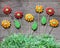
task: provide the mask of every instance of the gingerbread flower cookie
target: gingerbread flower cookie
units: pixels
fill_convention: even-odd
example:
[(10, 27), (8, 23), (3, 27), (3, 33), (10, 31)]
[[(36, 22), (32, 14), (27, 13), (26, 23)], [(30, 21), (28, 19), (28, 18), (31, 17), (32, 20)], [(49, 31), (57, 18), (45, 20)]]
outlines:
[(57, 27), (59, 24), (58, 20), (54, 19), (50, 20), (50, 26), (55, 27)]
[(39, 5), (36, 5), (35, 10), (37, 13), (42, 13), (43, 11), (44, 10), (42, 5), (38, 6)]
[(47, 8), (46, 9), (46, 13), (51, 16), (54, 15), (55, 12), (53, 8), (49, 7)]
[(18, 11), (16, 12), (15, 13), (15, 18), (20, 19), (23, 17), (23, 12)]
[(8, 14), (7, 15), (11, 13), (12, 10), (10, 6), (5, 6), (3, 9), (4, 14)]
[(11, 25), (10, 21), (6, 20), (3, 20), (1, 24), (3, 28), (9, 28)]
[(34, 16), (31, 14), (26, 14), (25, 16), (25, 20), (29, 22), (33, 21), (34, 20)]

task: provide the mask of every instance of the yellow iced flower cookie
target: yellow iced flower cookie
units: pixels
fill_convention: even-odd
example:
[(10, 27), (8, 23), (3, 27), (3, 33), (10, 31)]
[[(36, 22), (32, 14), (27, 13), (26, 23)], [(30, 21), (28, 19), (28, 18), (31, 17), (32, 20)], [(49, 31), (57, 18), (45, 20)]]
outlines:
[(34, 20), (34, 16), (31, 14), (26, 14), (25, 16), (25, 20), (29, 22), (33, 21)]
[(54, 19), (50, 20), (50, 26), (55, 27), (57, 27), (59, 24), (58, 20)]
[(6, 20), (3, 20), (1, 24), (3, 28), (9, 28), (11, 24), (10, 21)]
[(37, 13), (42, 13), (44, 9), (43, 10), (43, 6), (40, 6), (36, 5), (35, 10)]

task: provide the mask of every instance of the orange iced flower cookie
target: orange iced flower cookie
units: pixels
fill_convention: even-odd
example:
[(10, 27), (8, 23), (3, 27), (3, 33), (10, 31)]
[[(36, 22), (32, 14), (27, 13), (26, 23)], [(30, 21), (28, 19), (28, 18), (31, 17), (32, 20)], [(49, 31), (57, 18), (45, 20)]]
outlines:
[(40, 6), (36, 5), (35, 10), (37, 13), (42, 13), (43, 11), (43, 6)]
[(9, 28), (11, 24), (10, 21), (6, 20), (3, 20), (1, 24), (3, 28)]
[(50, 20), (50, 26), (55, 27), (57, 27), (59, 24), (58, 20), (54, 19)]
[(25, 16), (25, 20), (29, 22), (33, 21), (34, 20), (34, 16), (31, 14), (26, 14)]

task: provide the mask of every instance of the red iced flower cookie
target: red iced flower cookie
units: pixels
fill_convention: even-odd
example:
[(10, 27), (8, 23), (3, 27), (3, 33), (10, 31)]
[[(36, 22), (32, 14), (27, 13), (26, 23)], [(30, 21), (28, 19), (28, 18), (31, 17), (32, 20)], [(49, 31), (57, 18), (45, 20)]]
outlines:
[(15, 12), (15, 18), (20, 19), (23, 17), (23, 13), (21, 12), (17, 12), (19, 11)]
[(5, 6), (3, 9), (3, 12), (6, 14), (10, 14), (12, 10), (9, 6)]
[(54, 15), (55, 12), (53, 8), (46, 8), (46, 13), (51, 16)]

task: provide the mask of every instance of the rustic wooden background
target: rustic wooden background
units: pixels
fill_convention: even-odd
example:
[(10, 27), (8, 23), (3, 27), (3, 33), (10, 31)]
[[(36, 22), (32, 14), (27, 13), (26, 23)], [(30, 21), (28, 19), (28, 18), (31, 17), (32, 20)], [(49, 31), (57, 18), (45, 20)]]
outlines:
[[(32, 21), (29, 25), (29, 23), (25, 21), (24, 17), (21, 19), (19, 19), (19, 22), (21, 22), (21, 28), (20, 29), (16, 29), (14, 25), (14, 21), (13, 23), (14, 20), (15, 19), (14, 15), (15, 11), (20, 11), (18, 10), (23, 11), (24, 15), (28, 13), (30, 13), (34, 15), (35, 19), (35, 21), (37, 21), (38, 23), (38, 15), (35, 11), (35, 6), (38, 5), (43, 5), (44, 9), (44, 11), (41, 15), (40, 13), (40, 19), (41, 17), (41, 16), (45, 15), (47, 17), (48, 17), (48, 16), (45, 11), (46, 8), (49, 7), (53, 7), (55, 10), (55, 16), (54, 14), (51, 18), (50, 16), (50, 19), (55, 18), (59, 21), (60, 21), (60, 1), (58, 0), (0, 0), (0, 40), (4, 37), (10, 34), (11, 33), (19, 33), (28, 34), (32, 34), (33, 32), (31, 28), (31, 26), (33, 22)], [(53, 28), (49, 26), (49, 22), (47, 28), (45, 27), (47, 26), (42, 26), (41, 24), (39, 25), (41, 26), (37, 27), (41, 29), (36, 31), (35, 30), (34, 35), (43, 34), (44, 33), (48, 34), (49, 32), (49, 31)], [(4, 29), (1, 25), (1, 21), (5, 19), (7, 19), (11, 21), (11, 27), (8, 29)], [(9, 16), (5, 15), (2, 11), (2, 8), (6, 5), (7, 5), (11, 6), (12, 10), (12, 12)], [(60, 24), (59, 27), (53, 29), (52, 33), (51, 33), (54, 37), (55, 35), (55, 38), (58, 40), (60, 40)], [(11, 20), (11, 16), (14, 18), (13, 20), (12, 18)], [(48, 19), (49, 18), (47, 18), (47, 19)], [(40, 23), (40, 20), (39, 22)], [(30, 29), (29, 30), (29, 28), (30, 28)], [(45, 31), (46, 31), (47, 32), (45, 32)]]

